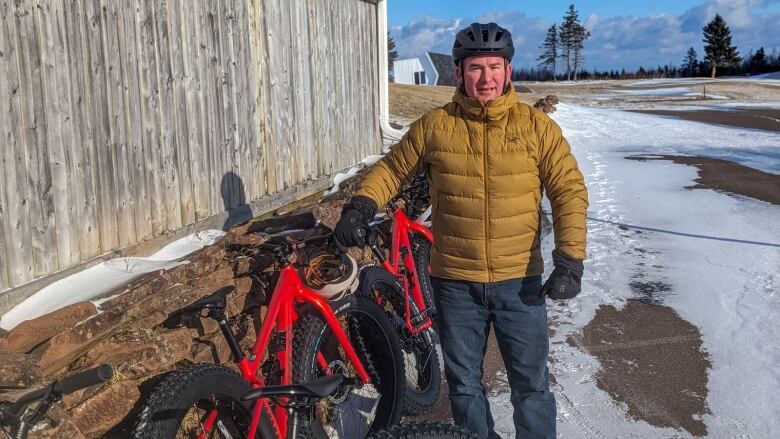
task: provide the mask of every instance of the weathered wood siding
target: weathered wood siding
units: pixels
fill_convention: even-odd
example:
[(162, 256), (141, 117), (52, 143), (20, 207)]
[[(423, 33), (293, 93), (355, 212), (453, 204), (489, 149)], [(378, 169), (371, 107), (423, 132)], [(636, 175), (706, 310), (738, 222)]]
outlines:
[(0, 0), (0, 291), (5, 290), (207, 218), (338, 171), (381, 149), (378, 115), (377, 19), (375, 2), (355, 0), (60, 0)]

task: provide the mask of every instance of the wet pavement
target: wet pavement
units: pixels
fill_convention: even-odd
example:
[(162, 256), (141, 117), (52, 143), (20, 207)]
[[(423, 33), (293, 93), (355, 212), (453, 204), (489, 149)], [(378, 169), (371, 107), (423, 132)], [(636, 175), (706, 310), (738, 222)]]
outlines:
[[(596, 374), (597, 386), (608, 393), (615, 400), (625, 403), (628, 415), (655, 426), (683, 429), (695, 436), (704, 436), (708, 433), (701, 416), (709, 412), (706, 405), (708, 372), (711, 364), (708, 356), (702, 348), (701, 334), (697, 328), (683, 319), (671, 308), (656, 304), (657, 300), (647, 300), (647, 291), (652, 289), (650, 284), (643, 284), (645, 299), (628, 300), (622, 309), (603, 305), (598, 309), (594, 318), (578, 336), (568, 338), (569, 343), (595, 356), (601, 365), (601, 370)], [(657, 293), (663, 294), (667, 287), (661, 283)]]

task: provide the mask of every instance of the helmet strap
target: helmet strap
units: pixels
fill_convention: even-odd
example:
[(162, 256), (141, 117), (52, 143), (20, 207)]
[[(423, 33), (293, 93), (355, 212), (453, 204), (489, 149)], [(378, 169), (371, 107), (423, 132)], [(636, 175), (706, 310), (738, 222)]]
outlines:
[(465, 86), (465, 74), (463, 68), (463, 59), (462, 59), (458, 61), (460, 70), (461, 72), (461, 79), (460, 83), (459, 88), (464, 97), (469, 97), (466, 91)]

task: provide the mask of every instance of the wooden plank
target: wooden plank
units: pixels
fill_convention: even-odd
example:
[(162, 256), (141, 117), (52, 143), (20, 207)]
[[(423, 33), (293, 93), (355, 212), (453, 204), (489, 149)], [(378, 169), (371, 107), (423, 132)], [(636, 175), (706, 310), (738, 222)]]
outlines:
[[(365, 44), (359, 44), (355, 49), (354, 55), (352, 58), (354, 65), (352, 71), (356, 78), (355, 86), (349, 88), (352, 93), (353, 107), (346, 126), (355, 145), (356, 154), (354, 163), (358, 163), (366, 156), (365, 151), (364, 135), (366, 119), (366, 109), (364, 105), (364, 94), (366, 90), (366, 83), (368, 79), (366, 74), (365, 54), (366, 50)], [(360, 42), (366, 42), (368, 37), (366, 33), (365, 22), (362, 12), (364, 4), (361, 2), (353, 2), (353, 18), (357, 24), (357, 30)]]
[(241, 174), (245, 182), (246, 202), (261, 198), (260, 171), (257, 146), (257, 135), (259, 128), (255, 123), (256, 106), (254, 102), (254, 98), (258, 85), (254, 78), (253, 70), (254, 64), (252, 53), (253, 48), (250, 39), (251, 31), (251, 19), (249, 2), (240, 0), (237, 4), (239, 8), (237, 12), (239, 19), (238, 44), (240, 48), (240, 60), (242, 76), (241, 80), (243, 81), (240, 106), (243, 117), (242, 125), (243, 131), (240, 135), (244, 138), (245, 167), (242, 170)]
[(234, 116), (232, 106), (232, 80), (230, 71), (231, 55), (229, 44), (230, 38), (230, 20), (231, 14), (228, 0), (223, 0), (217, 8), (217, 35), (219, 59), (218, 65), (220, 78), (218, 85), (219, 108), (220, 112), (222, 144), (221, 149), (221, 168), (218, 176), (220, 183), (220, 192), (225, 211), (236, 205), (235, 199), (237, 198), (238, 186), (236, 177), (233, 173), (233, 164), (235, 160), (236, 146), (233, 131)]
[(299, 175), (295, 182), (296, 183), (314, 178), (315, 174), (310, 160), (315, 156), (313, 146), (314, 141), (312, 113), (313, 113), (311, 62), (312, 51), (309, 42), (309, 29), (307, 19), (308, 0), (302, 0), (294, 3), (293, 25), (296, 30), (295, 36), (297, 43), (297, 49), (294, 58), (296, 67), (294, 83), (302, 85), (294, 88), (296, 95), (296, 107), (298, 115), (295, 119), (299, 135), (298, 142), (294, 147), (299, 153), (298, 158), (299, 164)]
[(0, 81), (0, 144), (4, 145), (0, 150), (0, 192), (0, 292), (10, 288), (8, 262), (10, 252), (6, 245), (6, 238), (7, 216), (4, 212), (6, 208), (5, 191), (10, 183), (5, 180), (5, 165), (14, 161), (7, 159), (6, 154), (13, 152), (11, 129), (8, 125), (10, 117), (10, 99), (13, 93), (11, 89), (17, 87), (16, 71), (11, 72), (9, 58), (15, 51), (7, 37), (7, 25), (6, 20), (10, 21), (9, 14), (14, 14), (7, 5), (0, 5), (0, 77), (7, 79)]
[(92, 103), (91, 90), (94, 86), (88, 82), (89, 74), (89, 65), (87, 45), (85, 38), (86, 33), (83, 1), (73, 0), (63, 10), (65, 19), (63, 25), (67, 34), (68, 47), (70, 96), (69, 98), (73, 124), (73, 138), (69, 147), (74, 153), (74, 165), (70, 172), (72, 186), (79, 185), (76, 207), (78, 218), (76, 222), (80, 230), (79, 249), (80, 256), (78, 262), (92, 258), (100, 254), (100, 238), (97, 221), (96, 188), (94, 175), (95, 157), (95, 141), (91, 121)]
[(2, 261), (0, 269), (0, 290), (12, 287), (32, 278), (32, 268), (29, 202), (24, 202), (29, 196), (29, 187), (23, 174), (26, 167), (25, 144), (25, 128), (26, 124), (22, 103), (24, 92), (20, 74), (20, 63), (16, 60), (20, 58), (21, 40), (16, 13), (19, 9), (23, 10), (29, 5), (21, 4), (16, 9), (7, 5), (0, 9), (0, 53), (0, 77), (6, 78), (0, 82), (0, 135), (3, 146), (0, 150), (2, 161), (0, 181), (0, 233), (5, 244), (0, 248), (0, 257)]
[(218, 76), (217, 70), (216, 35), (216, 23), (217, 15), (214, 2), (208, 2), (202, 10), (201, 21), (199, 28), (203, 30), (201, 37), (204, 56), (204, 71), (203, 75), (204, 87), (203, 97), (205, 114), (205, 128), (206, 162), (203, 176), (207, 181), (209, 200), (211, 211), (218, 209), (222, 206), (219, 191), (219, 182), (216, 176), (219, 172), (217, 163), (220, 141), (218, 130), (218, 115), (216, 89), (216, 84)]
[(195, 220), (195, 212), (193, 198), (193, 185), (190, 166), (189, 125), (188, 111), (186, 95), (187, 81), (187, 74), (184, 68), (185, 47), (182, 32), (182, 14), (179, 7), (182, 3), (178, 1), (171, 1), (166, 4), (168, 17), (167, 23), (168, 41), (170, 53), (171, 71), (173, 86), (173, 106), (170, 110), (174, 121), (175, 148), (173, 160), (178, 172), (178, 179), (182, 220), (182, 224), (189, 224)]
[(269, 94), (269, 131), (270, 141), (268, 149), (269, 155), (267, 164), (269, 168), (273, 168), (274, 179), (271, 191), (276, 192), (285, 188), (285, 161), (283, 141), (278, 134), (284, 130), (287, 107), (284, 102), (282, 95), (287, 85), (283, 79), (285, 73), (284, 69), (286, 64), (283, 55), (282, 40), (280, 36), (285, 31), (279, 26), (282, 22), (279, 0), (265, 0), (265, 18), (267, 42), (266, 46), (268, 54), (268, 73), (269, 81), (267, 90)]
[(297, 24), (297, 11), (300, 1), (296, 1), (285, 4), (290, 31), (284, 34), (289, 38), (289, 46), (290, 50), (288, 58), (290, 84), (295, 84), (289, 88), (290, 122), (291, 129), (289, 135), (292, 141), (288, 143), (291, 173), (288, 183), (291, 187), (304, 179), (304, 169), (302, 149), (304, 148), (303, 141), (302, 123), (304, 118), (304, 109), (302, 103), (302, 91), (306, 86), (301, 79), (301, 58), (306, 57), (301, 42), (301, 31)]
[(161, 134), (161, 165), (164, 188), (165, 205), (167, 214), (167, 230), (173, 230), (183, 225), (179, 177), (175, 156), (176, 146), (176, 137), (174, 129), (174, 119), (171, 113), (175, 107), (173, 95), (170, 44), (168, 30), (168, 17), (167, 4), (154, 2), (152, 7), (154, 16), (155, 32), (157, 68), (157, 85), (159, 92), (159, 99)]
[(311, 154), (309, 158), (310, 165), (314, 174), (318, 176), (322, 173), (320, 152), (323, 139), (322, 123), (323, 107), (322, 87), (323, 77), (321, 73), (322, 63), (322, 53), (320, 47), (319, 42), (322, 37), (321, 25), (317, 12), (318, 6), (322, 2), (311, 1), (307, 3), (307, 26), (309, 30), (308, 34), (310, 50), (310, 61), (309, 65), (312, 87), (310, 95), (311, 99), (312, 123), (312, 137)]
[(156, 52), (154, 48), (156, 44), (153, 8), (154, 0), (144, 0), (137, 3), (135, 23), (136, 45), (138, 64), (140, 110), (141, 114), (141, 139), (143, 154), (143, 172), (146, 183), (146, 196), (148, 200), (148, 231), (151, 236), (157, 236), (167, 230), (167, 212), (164, 192), (165, 182), (161, 168), (162, 164), (161, 151), (161, 112), (157, 79), (157, 64)]
[(261, 174), (258, 179), (258, 195), (261, 197), (274, 191), (276, 178), (274, 173), (275, 169), (272, 165), (273, 161), (271, 156), (270, 117), (270, 81), (267, 63), (268, 55), (268, 32), (266, 20), (266, 8), (264, 2), (260, 0), (255, 0), (250, 9), (251, 22), (250, 27), (250, 39), (252, 47), (252, 55), (254, 92), (252, 97), (255, 107), (255, 124), (257, 131), (254, 147), (257, 154), (257, 172)]
[(70, 82), (68, 76), (67, 42), (61, 25), (63, 12), (59, 3), (47, 3), (38, 9), (44, 38), (45, 50), (42, 51), (44, 79), (41, 85), (44, 89), (46, 102), (47, 136), (46, 140), (49, 158), (52, 188), (52, 201), (54, 209), (55, 232), (57, 245), (57, 268), (61, 269), (79, 261), (80, 257), (80, 230), (74, 226), (78, 223), (78, 205), (83, 198), (83, 186), (73, 187), (71, 176), (74, 169), (72, 143), (73, 139), (72, 130), (73, 117), (70, 112), (70, 101), (69, 94)]
[(113, 166), (112, 175), (116, 188), (114, 206), (117, 218), (118, 244), (120, 248), (136, 242), (136, 235), (134, 215), (134, 198), (130, 171), (128, 163), (130, 159), (128, 140), (128, 129), (125, 117), (128, 112), (127, 107), (127, 101), (124, 90), (125, 76), (127, 69), (127, 55), (125, 47), (127, 38), (120, 23), (121, 5), (113, 2), (106, 2), (103, 8), (103, 15), (105, 22), (105, 39), (106, 49), (104, 53), (108, 70), (107, 79), (108, 87), (107, 91), (110, 128), (111, 148), (111, 154)]
[(211, 129), (211, 160), (210, 178), (214, 197), (214, 206), (220, 206), (224, 209), (225, 202), (222, 195), (221, 180), (225, 166), (225, 160), (226, 152), (224, 124), (223, 125), (224, 114), (222, 110), (224, 97), (222, 93), (222, 58), (220, 37), (221, 33), (221, 18), (218, 4), (212, 2), (209, 6), (210, 36), (210, 57), (212, 61), (209, 66), (209, 93), (212, 98)]
[(88, 73), (87, 80), (90, 92), (87, 96), (90, 112), (90, 125), (94, 140), (94, 154), (93, 169), (96, 186), (95, 198), (99, 239), (99, 250), (101, 254), (118, 248), (119, 244), (117, 221), (115, 210), (116, 191), (114, 178), (109, 116), (108, 79), (106, 72), (105, 37), (105, 20), (100, 7), (99, 0), (88, 0), (84, 3), (84, 42), (87, 48), (86, 52)]
[(219, 5), (213, 2), (208, 5), (205, 16), (207, 20), (207, 32), (204, 36), (208, 49), (207, 57), (209, 61), (206, 73), (208, 108), (207, 118), (208, 122), (209, 150), (209, 192), (211, 196), (212, 211), (225, 210), (225, 205), (222, 194), (221, 181), (223, 173), (225, 160), (225, 140), (223, 120), (221, 85), (223, 73), (221, 64), (222, 60), (220, 37), (221, 30)]
[(21, 77), (25, 83), (23, 101), (26, 113), (28, 141), (25, 146), (27, 184), (29, 188), (30, 217), (25, 219), (32, 228), (32, 254), (33, 268), (32, 277), (23, 280), (40, 277), (57, 269), (57, 248), (50, 164), (46, 142), (48, 130), (45, 105), (47, 96), (42, 85), (45, 81), (42, 54), (45, 48), (39, 45), (43, 34), (39, 13), (39, 5), (36, 1), (24, 5), (26, 15), (19, 16), (19, 26), (23, 49), (21, 56)]
[(239, 146), (238, 142), (236, 106), (237, 93), (235, 87), (235, 58), (234, 48), (232, 44), (233, 40), (235, 23), (235, 12), (232, 0), (222, 0), (220, 12), (222, 58), (221, 63), (223, 73), (222, 90), (224, 99), (223, 104), (225, 130), (226, 154), (226, 161), (220, 185), (226, 189), (222, 196), (228, 195), (224, 206), (226, 210), (236, 207), (240, 204), (243, 188), (243, 184), (238, 174), (239, 168)]
[(198, 123), (202, 152), (193, 158), (198, 161), (198, 166), (200, 174), (198, 178), (200, 194), (198, 196), (203, 205), (203, 210), (207, 215), (218, 210), (217, 199), (211, 176), (213, 149), (213, 139), (210, 128), (213, 119), (211, 115), (214, 110), (211, 106), (211, 97), (209, 93), (209, 75), (211, 60), (208, 9), (199, 2), (192, 14), (194, 22), (194, 37), (197, 44), (195, 44), (198, 88), (197, 98), (200, 111)]
[(208, 192), (207, 180), (203, 175), (204, 138), (203, 133), (203, 111), (201, 97), (201, 65), (202, 61), (199, 52), (200, 44), (197, 37), (198, 20), (200, 7), (198, 2), (179, 2), (178, 14), (181, 18), (179, 31), (181, 36), (182, 55), (181, 59), (183, 71), (186, 79), (185, 94), (185, 103), (187, 111), (187, 143), (189, 154), (188, 162), (191, 172), (190, 176), (192, 192), (191, 196), (192, 204), (191, 208), (195, 220), (206, 218), (211, 213)]
[(334, 76), (333, 68), (335, 56), (334, 51), (334, 32), (332, 7), (332, 3), (327, 2), (322, 4), (321, 8), (322, 14), (321, 22), (323, 23), (323, 34), (320, 40), (322, 55), (322, 69), (325, 80), (322, 93), (325, 104), (323, 119), (324, 138), (328, 139), (320, 152), (322, 159), (320, 173), (327, 174), (335, 171), (334, 163), (336, 159), (336, 155), (331, 153), (329, 146), (338, 142), (335, 136), (334, 113), (336, 104), (335, 87), (337, 80)]
[(247, 79), (247, 70), (251, 68), (246, 53), (248, 47), (244, 45), (244, 40), (248, 31), (245, 25), (247, 17), (245, 10), (245, 0), (233, 0), (232, 10), (233, 16), (230, 37), (231, 54), (232, 60), (230, 64), (233, 77), (233, 108), (235, 119), (234, 136), (236, 140), (236, 161), (234, 165), (234, 171), (239, 178), (238, 197), (236, 201), (236, 207), (246, 205), (252, 185), (251, 148), (248, 137), (248, 132), (252, 122), (251, 110), (248, 106), (249, 86)]
[(287, 188), (293, 186), (293, 151), (297, 141), (297, 134), (294, 130), (294, 118), (292, 96), (293, 91), (292, 76), (292, 51), (290, 39), (291, 31), (289, 2), (280, 2), (275, 5), (277, 9), (279, 19), (276, 23), (277, 36), (276, 40), (277, 48), (275, 59), (276, 64), (272, 70), (280, 72), (277, 77), (278, 85), (275, 95), (277, 101), (273, 108), (277, 114), (276, 138), (277, 142), (277, 175), (283, 175), (280, 187)]
[[(342, 168), (349, 161), (344, 159), (350, 155), (349, 147), (342, 135), (343, 130), (340, 129), (342, 121), (342, 113), (345, 105), (344, 98), (343, 80), (335, 79), (333, 84), (334, 94), (334, 105), (331, 114), (334, 126), (333, 127), (334, 143), (343, 145), (338, 154), (334, 154), (334, 151), (332, 147), (328, 149), (327, 154), (333, 156), (334, 163), (333, 165), (334, 169)], [(332, 51), (333, 55), (336, 60), (343, 60), (342, 37), (338, 30), (342, 23), (342, 19), (340, 13), (340, 8), (333, 7), (332, 11), (331, 24), (334, 28), (333, 35), (333, 46)], [(342, 73), (341, 68), (343, 62), (334, 62), (331, 66), (331, 74), (333, 78), (342, 78)]]
[(143, 118), (141, 105), (140, 78), (140, 62), (136, 21), (137, 5), (126, 4), (117, 11), (117, 18), (119, 33), (124, 39), (121, 43), (123, 83), (124, 118), (127, 140), (127, 162), (129, 183), (128, 185), (133, 203), (131, 208), (136, 242), (152, 237), (151, 218), (151, 203), (147, 181), (146, 162), (146, 153), (143, 140)]
[(376, 6), (371, 8), (370, 18), (371, 26), (371, 55), (369, 63), (372, 68), (370, 75), (372, 81), (370, 86), (372, 102), (370, 124), (372, 131), (372, 138), (375, 143), (372, 154), (380, 154), (383, 147), (380, 131), (379, 120), (378, 116), (380, 113), (379, 94), (380, 78), (389, 73), (380, 71), (379, 65), (378, 34), (378, 20), (376, 10)]

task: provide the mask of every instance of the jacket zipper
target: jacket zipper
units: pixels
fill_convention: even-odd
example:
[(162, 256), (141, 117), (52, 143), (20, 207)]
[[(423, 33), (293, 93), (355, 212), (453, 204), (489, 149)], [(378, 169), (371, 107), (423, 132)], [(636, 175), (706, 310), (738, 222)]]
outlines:
[(491, 264), (490, 245), (489, 218), (489, 210), (488, 201), (489, 197), (488, 188), (488, 148), (487, 135), (487, 113), (483, 107), (483, 153), (484, 175), (484, 189), (485, 197), (484, 208), (485, 242), (486, 258), (488, 273), (488, 282), (493, 282), (493, 276)]

